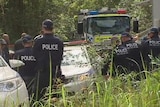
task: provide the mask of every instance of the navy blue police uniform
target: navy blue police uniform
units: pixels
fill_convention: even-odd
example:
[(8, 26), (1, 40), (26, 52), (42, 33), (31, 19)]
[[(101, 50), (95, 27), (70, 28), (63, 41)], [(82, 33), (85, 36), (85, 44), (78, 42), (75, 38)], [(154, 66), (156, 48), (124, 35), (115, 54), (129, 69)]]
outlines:
[[(132, 71), (137, 72), (139, 72), (143, 70), (143, 68), (141, 58), (141, 46), (137, 43), (131, 39), (127, 41), (122, 43), (122, 44), (116, 47), (113, 54), (113, 65), (112, 63), (114, 70), (113, 68), (112, 75), (113, 76), (117, 76), (121, 74), (128, 74), (132, 72)], [(106, 70), (105, 67), (106, 66), (106, 68), (109, 68), (106, 65), (103, 67), (102, 71), (102, 75), (110, 74), (109, 73), (107, 69)], [(123, 33), (122, 36), (126, 36), (130, 37), (131, 36), (127, 33)]]
[(35, 69), (36, 60), (34, 56), (33, 57), (33, 52), (32, 48), (28, 48), (30, 47), (26, 48), (16, 51), (14, 58), (17, 59), (18, 59), (24, 62), (25, 64), (25, 65), (17, 69), (19, 69), (18, 73), (19, 71), (19, 74), (23, 77), (27, 77), (25, 76), (29, 77), (33, 77), (35, 73), (34, 67)]
[(0, 39), (0, 43), (2, 48), (0, 55), (1, 53), (1, 55), (8, 64), (9, 65), (10, 65), (9, 60), (9, 50), (7, 44), (7, 43), (4, 39)]
[(41, 73), (45, 73), (43, 74), (48, 75), (50, 74), (49, 70), (50, 72), (50, 64), (52, 65), (51, 68), (52, 66), (52, 71), (55, 71), (52, 73), (54, 78), (59, 75), (56, 75), (56, 67), (61, 65), (62, 56), (63, 52), (63, 42), (58, 39), (57, 37), (53, 36), (53, 34), (43, 34), (45, 35), (41, 38), (36, 40), (35, 44), (34, 45), (34, 55), (37, 60), (37, 64), (36, 69), (44, 72)]
[[(57, 37), (52, 33), (45, 33), (44, 32), (43, 37), (36, 39), (33, 49), (34, 49), (34, 55), (36, 59), (36, 70), (38, 71), (37, 78), (37, 79), (39, 78), (40, 79), (36, 81), (39, 82), (36, 84), (40, 87), (38, 87), (38, 92), (41, 92), (39, 91), (44, 90), (41, 94), (39, 94), (38, 98), (42, 97), (44, 94), (45, 88), (49, 86), (50, 80), (50, 76), (52, 76), (52, 86), (53, 84), (53, 80), (60, 77), (61, 75), (61, 70), (60, 68), (63, 55), (63, 42)], [(46, 21), (45, 25), (50, 27), (51, 26), (53, 25), (52, 22), (48, 21)]]
[[(35, 77), (36, 72), (35, 70), (36, 60), (34, 56), (33, 55), (33, 48), (31, 47), (24, 47), (24, 49), (21, 49), (15, 52), (14, 59), (18, 59), (24, 62), (25, 64), (25, 65), (18, 68), (17, 69), (20, 75), (21, 75), (25, 82), (27, 86), (28, 90), (28, 91), (32, 91), (31, 88), (32, 87), (31, 84), (33, 84), (33, 81)], [(23, 37), (23, 42), (27, 42), (31, 41), (29, 42), (33, 41), (31, 36), (26, 35), (26, 36)]]
[[(50, 77), (50, 73), (52, 73), (52, 80), (57, 78), (61, 76), (61, 71), (60, 67), (63, 54), (63, 42), (58, 39), (57, 37), (53, 36), (53, 34), (44, 34), (43, 38), (37, 39), (34, 45), (34, 55), (36, 59), (37, 62), (36, 69), (37, 70), (39, 74), (38, 73), (39, 79), (39, 91), (43, 89), (44, 88), (49, 86)], [(42, 97), (41, 94), (40, 97)]]
[(151, 60), (148, 56), (149, 55), (150, 55), (154, 58), (159, 56), (160, 54), (160, 39), (158, 35), (158, 28), (151, 28), (149, 33), (152, 33), (153, 35), (153, 36), (146, 40), (141, 43), (142, 47), (142, 51), (144, 58), (144, 60), (149, 67)]

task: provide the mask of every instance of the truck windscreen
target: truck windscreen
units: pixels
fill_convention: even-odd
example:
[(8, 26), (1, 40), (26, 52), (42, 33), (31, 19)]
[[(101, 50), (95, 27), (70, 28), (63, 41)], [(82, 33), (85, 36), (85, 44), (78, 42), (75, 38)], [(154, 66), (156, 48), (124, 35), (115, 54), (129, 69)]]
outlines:
[(105, 16), (101, 17), (91, 17), (87, 19), (87, 33), (92, 35), (103, 34), (120, 34), (124, 32), (126, 32), (124, 31), (128, 28), (130, 28), (130, 18), (126, 16)]

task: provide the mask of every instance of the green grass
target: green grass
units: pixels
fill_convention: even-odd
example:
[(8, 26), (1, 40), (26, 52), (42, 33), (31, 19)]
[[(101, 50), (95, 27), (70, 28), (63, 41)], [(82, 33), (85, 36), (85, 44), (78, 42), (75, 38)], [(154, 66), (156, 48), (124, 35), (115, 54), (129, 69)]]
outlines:
[(51, 103), (56, 107), (159, 107), (160, 103), (160, 72), (156, 72), (154, 73), (147, 75), (147, 79), (146, 79), (139, 81), (132, 81), (129, 79), (131, 75), (123, 76), (124, 77), (111, 78), (108, 80), (107, 81), (102, 78), (101, 76), (97, 77), (96, 82), (95, 81), (96, 85), (93, 90), (93, 88), (89, 87), (88, 90), (83, 93), (75, 93), (77, 94), (71, 96), (67, 94), (67, 92), (63, 86), (62, 87), (58, 92), (60, 93), (61, 97), (55, 99), (51, 99), (55, 101), (47, 101), (47, 99), (45, 100), (47, 104), (41, 103), (41, 101), (37, 102), (39, 103), (38, 107), (52, 107)]
[[(47, 94), (49, 96), (44, 98), (42, 101), (39, 101), (35, 102), (37, 106), (38, 107), (52, 107), (54, 104), (54, 107), (160, 107), (160, 70), (158, 70), (154, 72), (146, 72), (146, 79), (142, 79), (141, 81), (137, 81), (133, 78), (137, 75), (133, 73), (126, 75), (122, 75), (118, 77), (114, 78), (110, 78), (109, 80), (105, 80), (100, 74), (97, 74), (97, 75), (94, 82), (95, 82), (95, 86), (93, 87), (92, 85), (82, 93), (78, 93), (78, 92), (73, 95), (68, 94), (67, 90), (63, 87), (62, 83), (59, 88), (55, 90), (51, 89), (49, 86), (49, 90)], [(58, 93), (60, 97), (56, 98), (52, 98), (51, 95), (57, 93)], [(112, 68), (110, 68), (111, 73), (112, 72)], [(92, 54), (94, 53), (92, 49)]]

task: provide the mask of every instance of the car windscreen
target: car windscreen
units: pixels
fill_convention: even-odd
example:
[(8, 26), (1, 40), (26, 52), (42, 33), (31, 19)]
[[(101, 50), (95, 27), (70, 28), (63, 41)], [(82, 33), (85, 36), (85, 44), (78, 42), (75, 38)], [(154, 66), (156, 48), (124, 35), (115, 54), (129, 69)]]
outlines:
[(62, 66), (73, 65), (87, 64), (88, 62), (88, 61), (85, 51), (84, 51), (80, 49), (75, 49), (77, 50), (64, 50), (63, 57)]

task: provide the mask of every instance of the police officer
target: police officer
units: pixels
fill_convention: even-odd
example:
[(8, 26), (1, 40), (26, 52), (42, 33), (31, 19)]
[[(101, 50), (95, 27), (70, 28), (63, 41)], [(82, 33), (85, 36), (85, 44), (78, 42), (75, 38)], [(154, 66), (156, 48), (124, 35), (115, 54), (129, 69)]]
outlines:
[(9, 65), (10, 65), (9, 60), (9, 52), (8, 48), (7, 43), (4, 39), (0, 39), (0, 54), (8, 64)]
[(18, 69), (19, 74), (21, 75), (24, 80), (26, 84), (28, 89), (29, 95), (31, 95), (32, 90), (32, 86), (36, 72), (35, 71), (35, 67), (36, 61), (34, 56), (33, 55), (33, 47), (32, 49), (33, 44), (33, 40), (31, 36), (27, 35), (22, 38), (22, 42), (24, 47), (24, 49), (21, 49), (15, 52), (15, 54), (14, 58), (17, 59), (18, 59), (24, 62), (25, 64), (26, 65), (22, 66), (19, 68)]
[[(34, 55), (36, 59), (37, 62), (36, 69), (38, 71), (37, 78), (37, 83), (38, 87), (36, 91), (38, 91), (38, 99), (42, 97), (43, 97), (44, 93), (45, 93), (45, 88), (48, 87), (50, 82), (52, 82), (51, 84), (53, 85), (53, 80), (61, 76), (61, 70), (60, 68), (63, 55), (63, 42), (57, 37), (56, 37), (52, 31), (53, 31), (53, 22), (49, 19), (47, 19), (43, 21), (42, 24), (43, 37), (36, 40), (33, 48), (34, 50)], [(43, 89), (44, 91), (42, 91)]]
[(137, 72), (139, 72), (143, 70), (142, 61), (141, 62), (141, 57), (140, 52), (141, 54), (141, 49), (139, 44), (132, 40), (131, 35), (128, 33), (126, 32), (121, 35), (121, 40), (122, 44), (121, 44), (117, 47), (116, 48), (114, 51), (113, 56), (113, 63), (112, 65), (114, 69), (113, 70), (111, 75), (110, 72), (106, 69), (109, 69), (109, 66), (106, 64), (104, 64), (104, 67), (102, 69), (102, 75), (106, 76), (110, 75), (114, 76), (122, 74), (128, 74), (132, 72), (132, 71)]
[(158, 33), (158, 28), (154, 27), (152, 28), (151, 28), (149, 33), (148, 36), (148, 37), (145, 41), (141, 42), (142, 46), (142, 50), (144, 58), (144, 60), (146, 63), (148, 67), (151, 61), (151, 59), (147, 56), (150, 55), (154, 57), (152, 58), (158, 57), (160, 54), (160, 39), (158, 34), (159, 32)]
[(5, 58), (4, 58), (6, 62), (10, 65), (9, 61), (10, 57), (9, 52), (9, 46), (10, 42), (9, 35), (6, 33), (5, 32), (2, 36), (2, 38), (6, 43), (7, 44), (3, 44), (3, 49), (4, 53), (5, 57), (4, 55)]

